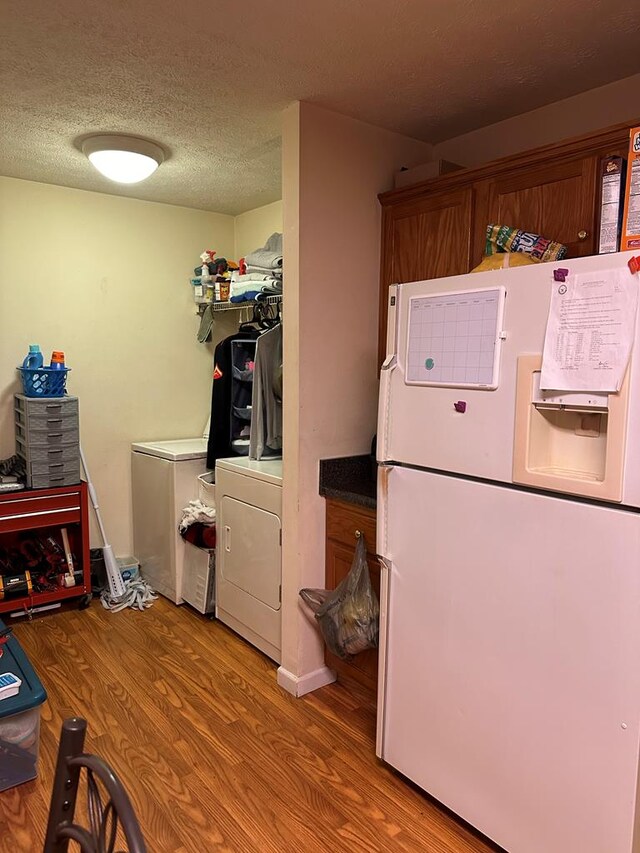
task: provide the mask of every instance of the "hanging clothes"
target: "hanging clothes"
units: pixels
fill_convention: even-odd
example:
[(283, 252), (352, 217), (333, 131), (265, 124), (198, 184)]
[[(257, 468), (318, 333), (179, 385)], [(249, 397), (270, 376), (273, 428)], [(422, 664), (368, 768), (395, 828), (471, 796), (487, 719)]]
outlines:
[(241, 334), (237, 332), (221, 341), (215, 348), (211, 408), (211, 417), (210, 430), (207, 451), (207, 468), (214, 469), (217, 458), (224, 458), (236, 455), (232, 446), (231, 423), (233, 376), (232, 378), (232, 342), (240, 337), (256, 340), (260, 333), (257, 329), (243, 328)]
[(279, 323), (271, 329), (263, 333), (257, 340), (256, 347), (252, 401), (252, 412), (249, 453), (250, 458), (258, 460), (268, 457), (281, 456), (282, 444), (282, 381), (283, 347), (282, 325)]

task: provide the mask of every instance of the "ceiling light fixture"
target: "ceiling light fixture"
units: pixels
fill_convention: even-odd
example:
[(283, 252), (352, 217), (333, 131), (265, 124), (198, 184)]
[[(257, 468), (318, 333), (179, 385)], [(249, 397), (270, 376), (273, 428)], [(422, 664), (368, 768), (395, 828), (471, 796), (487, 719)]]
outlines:
[(165, 159), (164, 151), (160, 146), (146, 139), (115, 134), (90, 136), (83, 141), (82, 150), (96, 169), (107, 178), (118, 183), (129, 184), (137, 183), (149, 177)]

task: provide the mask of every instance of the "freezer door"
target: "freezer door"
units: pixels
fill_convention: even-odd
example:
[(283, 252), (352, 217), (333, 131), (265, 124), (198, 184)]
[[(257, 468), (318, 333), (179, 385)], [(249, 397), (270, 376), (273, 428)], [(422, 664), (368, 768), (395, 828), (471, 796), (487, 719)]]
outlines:
[[(390, 289), (389, 299), (395, 301), (389, 315), (388, 351), (381, 374), (378, 426), (378, 459), (507, 482), (512, 480), (517, 364), (519, 354), (542, 354), (555, 264), (538, 265), (399, 285)], [(423, 319), (424, 333), (420, 333), (414, 312), (415, 333), (409, 342), (408, 334), (411, 300), (440, 294), (450, 299), (453, 293), (504, 288), (506, 295), (501, 329), (497, 329), (496, 344), (500, 349), (496, 388), (456, 386), (453, 377), (450, 385), (415, 384), (437, 373), (438, 365), (463, 363), (471, 370), (472, 357), (490, 358), (486, 336), (491, 334), (491, 323), (477, 315), (477, 306), (457, 307), (455, 322)], [(563, 261), (562, 266), (575, 273), (625, 268), (628, 255), (609, 255)]]
[(379, 548), (389, 567), (382, 610), (386, 615), (380, 661), (382, 686), (378, 751), (382, 758), (496, 842), (513, 853), (632, 853), (636, 805), (640, 724), (640, 517), (634, 513), (394, 466), (386, 470), (379, 500)]

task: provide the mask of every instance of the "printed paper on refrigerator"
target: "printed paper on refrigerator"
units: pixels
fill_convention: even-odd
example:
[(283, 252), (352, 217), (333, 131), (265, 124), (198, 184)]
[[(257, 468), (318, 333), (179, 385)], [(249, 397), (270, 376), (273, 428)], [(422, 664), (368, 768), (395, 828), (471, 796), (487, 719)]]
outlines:
[(611, 270), (567, 276), (565, 282), (553, 281), (550, 307), (545, 338), (540, 387), (545, 390), (617, 392), (621, 387), (630, 355), (635, 332), (638, 280), (625, 269)]

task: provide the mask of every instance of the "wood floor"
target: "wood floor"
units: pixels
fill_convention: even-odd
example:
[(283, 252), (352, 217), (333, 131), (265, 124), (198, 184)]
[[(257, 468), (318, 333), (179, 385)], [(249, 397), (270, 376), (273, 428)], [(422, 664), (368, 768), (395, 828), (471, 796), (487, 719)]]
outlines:
[(0, 853), (36, 853), (41, 849), (60, 726), (64, 717), (82, 715), (89, 721), (87, 748), (113, 764), (129, 791), (151, 853), (206, 853), (214, 850), (247, 853), (254, 851), (427, 851), (435, 853), (486, 853), (494, 849), (379, 762), (374, 755), (375, 710), (370, 697), (353, 686), (331, 685), (297, 700), (276, 686), (276, 666), (221, 625), (161, 599), (147, 612), (108, 613), (95, 601), (87, 611), (67, 611), (16, 625), (15, 632), (47, 688), (49, 699), (43, 707), (39, 779), (0, 794)]

